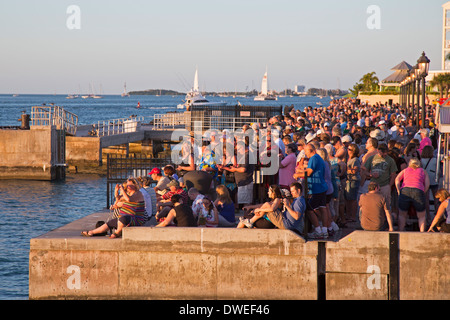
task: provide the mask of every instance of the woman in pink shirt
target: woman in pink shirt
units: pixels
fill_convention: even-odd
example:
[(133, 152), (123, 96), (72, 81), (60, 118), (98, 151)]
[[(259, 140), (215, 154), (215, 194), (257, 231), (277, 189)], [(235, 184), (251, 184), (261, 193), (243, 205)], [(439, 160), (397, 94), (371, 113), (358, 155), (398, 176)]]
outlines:
[(297, 158), (295, 152), (298, 147), (294, 144), (290, 144), (286, 146), (286, 157), (280, 162), (279, 175), (279, 184), (280, 188), (287, 189), (289, 190), (289, 185), (297, 180), (293, 177), (295, 172)]
[(404, 231), (408, 211), (411, 205), (416, 209), (420, 232), (425, 232), (426, 212), (426, 196), (430, 183), (427, 172), (421, 167), (421, 162), (416, 158), (412, 158), (409, 162), (407, 168), (401, 171), (395, 179), (395, 183), (399, 196), (398, 200), (399, 214), (398, 221), (399, 231)]

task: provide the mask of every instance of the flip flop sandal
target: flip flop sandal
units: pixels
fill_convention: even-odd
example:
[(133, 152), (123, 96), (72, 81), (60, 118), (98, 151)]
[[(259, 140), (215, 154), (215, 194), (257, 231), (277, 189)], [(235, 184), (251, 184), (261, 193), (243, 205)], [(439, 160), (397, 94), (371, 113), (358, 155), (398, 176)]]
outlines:
[(93, 235), (94, 234), (89, 234), (89, 231), (83, 231), (82, 230), (81, 235), (87, 237), (92, 237)]
[(121, 234), (114, 233), (110, 235), (110, 238), (114, 239), (115, 238), (121, 238)]

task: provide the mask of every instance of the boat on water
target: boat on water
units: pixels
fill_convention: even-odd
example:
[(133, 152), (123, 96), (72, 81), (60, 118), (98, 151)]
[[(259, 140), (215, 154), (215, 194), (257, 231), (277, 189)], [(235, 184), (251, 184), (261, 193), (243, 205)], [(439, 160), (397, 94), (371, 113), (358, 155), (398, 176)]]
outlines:
[(222, 101), (220, 102), (212, 102), (208, 100), (203, 96), (199, 90), (198, 77), (198, 69), (196, 69), (193, 88), (186, 94), (185, 99), (183, 104), (178, 104), (177, 107), (179, 109), (185, 109), (188, 111), (191, 106), (226, 106), (227, 104), (228, 103)]
[(74, 95), (70, 94), (65, 98), (68, 99), (75, 99), (79, 97), (78, 95)]
[(127, 91), (126, 86), (126, 82), (124, 85), (124, 92), (120, 95), (123, 97), (129, 97), (130, 95)]
[[(90, 84), (89, 90), (90, 92), (88, 95), (82, 95), (81, 97), (84, 99), (92, 98), (95, 99), (99, 99), (104, 98), (100, 95), (98, 95), (94, 93), (91, 93), (95, 90), (93, 90), (93, 86)], [(102, 92), (102, 89), (101, 90)]]
[(274, 95), (269, 93), (268, 88), (268, 74), (267, 69), (263, 77), (262, 82), (261, 89), (261, 93), (253, 99), (255, 100), (253, 101), (260, 101), (273, 100), (277, 100), (277, 97)]

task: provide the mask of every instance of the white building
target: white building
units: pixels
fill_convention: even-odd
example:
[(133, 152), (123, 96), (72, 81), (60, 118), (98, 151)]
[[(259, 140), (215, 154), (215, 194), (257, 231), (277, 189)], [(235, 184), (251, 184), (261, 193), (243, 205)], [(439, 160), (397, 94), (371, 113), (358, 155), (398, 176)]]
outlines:
[(441, 73), (445, 73), (450, 72), (450, 60), (445, 59), (450, 53), (450, 1), (442, 5), (443, 11), (442, 44), (441, 70), (430, 70), (426, 80), (428, 83), (433, 80), (434, 76)]

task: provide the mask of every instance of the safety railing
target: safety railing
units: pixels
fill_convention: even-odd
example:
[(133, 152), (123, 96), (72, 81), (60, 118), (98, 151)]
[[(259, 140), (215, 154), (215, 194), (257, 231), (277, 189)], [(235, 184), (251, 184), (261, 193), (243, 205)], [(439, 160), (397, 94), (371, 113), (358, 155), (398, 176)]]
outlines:
[(153, 124), (155, 130), (164, 130), (184, 128), (190, 120), (190, 112), (186, 112), (182, 113), (173, 113), (159, 114), (155, 114)]
[(154, 130), (159, 130), (182, 129), (192, 130), (200, 128), (204, 131), (209, 129), (222, 130), (228, 129), (232, 130), (241, 129), (245, 124), (260, 123), (267, 122), (268, 118), (258, 117), (235, 117), (227, 116), (203, 115), (194, 117), (186, 112), (184, 113), (158, 114), (154, 114)]
[(75, 136), (77, 128), (78, 122), (78, 117), (74, 114), (65, 110), (61, 107), (57, 106), (33, 106), (31, 113), (31, 125), (36, 126), (56, 126), (58, 130), (63, 130), (68, 133)]
[(147, 176), (154, 167), (157, 167), (161, 169), (166, 165), (171, 163), (171, 158), (155, 158), (144, 155), (136, 155), (132, 157), (128, 157), (124, 155), (114, 154), (107, 154), (107, 188), (106, 192), (107, 202), (106, 204), (108, 208), (114, 201), (114, 188), (117, 183), (122, 183), (131, 177), (137, 178), (143, 176)]
[(95, 128), (97, 137), (107, 136), (126, 133), (139, 131), (140, 127), (142, 121), (143, 123), (144, 117), (142, 116), (131, 116), (133, 117), (126, 118), (107, 120), (98, 121), (98, 122)]

